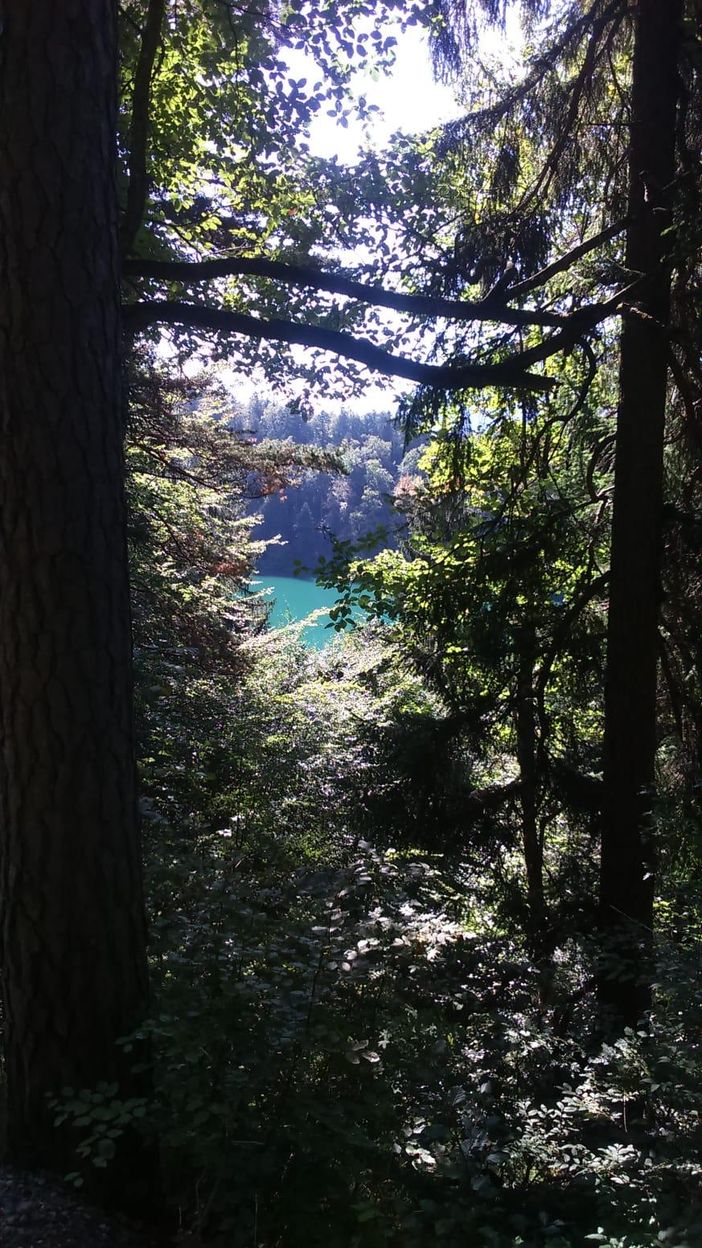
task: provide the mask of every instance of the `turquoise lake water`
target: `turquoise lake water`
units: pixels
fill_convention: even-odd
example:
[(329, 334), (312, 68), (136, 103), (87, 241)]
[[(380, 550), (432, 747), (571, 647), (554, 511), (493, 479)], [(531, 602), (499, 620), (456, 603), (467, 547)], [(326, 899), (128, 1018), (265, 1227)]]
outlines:
[[(258, 591), (266, 589), (272, 592), (268, 595), (274, 603), (270, 618), (270, 627), (280, 627), (293, 621), (301, 620), (318, 608), (331, 608), (337, 600), (336, 590), (320, 588), (315, 582), (291, 577), (269, 577), (257, 576), (250, 581), (252, 589)], [(329, 617), (326, 613), (313, 624), (303, 630), (302, 639), (305, 644), (314, 648), (322, 648), (337, 635), (334, 629), (325, 627), (330, 623)]]

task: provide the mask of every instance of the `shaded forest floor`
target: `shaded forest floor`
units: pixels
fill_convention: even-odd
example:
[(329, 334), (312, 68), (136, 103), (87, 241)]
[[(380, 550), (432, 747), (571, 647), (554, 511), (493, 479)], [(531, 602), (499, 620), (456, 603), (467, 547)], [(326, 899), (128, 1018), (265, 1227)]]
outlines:
[(137, 1226), (86, 1204), (72, 1193), (70, 1188), (55, 1179), (37, 1173), (29, 1174), (3, 1165), (0, 1169), (0, 1245), (4, 1248), (155, 1248), (154, 1240)]

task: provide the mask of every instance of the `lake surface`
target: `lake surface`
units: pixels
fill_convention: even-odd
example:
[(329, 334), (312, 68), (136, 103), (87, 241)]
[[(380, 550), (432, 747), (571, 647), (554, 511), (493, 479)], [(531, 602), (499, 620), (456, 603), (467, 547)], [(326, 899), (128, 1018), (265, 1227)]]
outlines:
[[(268, 596), (274, 603), (269, 621), (271, 628), (281, 627), (291, 622), (303, 619), (316, 609), (333, 607), (338, 596), (335, 590), (321, 588), (313, 581), (290, 577), (273, 577), (255, 576), (250, 583), (254, 591), (269, 590)], [(337, 635), (334, 629), (325, 627), (331, 622), (326, 612), (314, 624), (305, 628), (302, 633), (302, 641), (308, 646), (319, 649), (325, 646)]]

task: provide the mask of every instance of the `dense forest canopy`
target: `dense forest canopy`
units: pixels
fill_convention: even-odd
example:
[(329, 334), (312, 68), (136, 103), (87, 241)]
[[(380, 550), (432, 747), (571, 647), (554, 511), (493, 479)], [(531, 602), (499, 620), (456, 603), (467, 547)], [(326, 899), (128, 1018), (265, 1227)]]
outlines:
[[(0, 40), (0, 870), (4, 1149), (10, 1165), (54, 1173), (95, 1200), (152, 1220), (167, 1239), (241, 1248), (460, 1248), (694, 1247), (702, 1233), (700, 878), (701, 655), (699, 222), (702, 14), (697, 0), (431, 0), (295, 0), (254, 6), (227, 0), (36, 0), (10, 7)], [(375, 145), (363, 76), (388, 74), (410, 25), (423, 30), (436, 74), (456, 91), (456, 119)], [(274, 631), (248, 584), (264, 563), (287, 573), (296, 559), (338, 594), (328, 648), (308, 650), (292, 630)], [(344, 134), (351, 118), (370, 138), (352, 162), (316, 154), (311, 127), (321, 113)], [(359, 417), (352, 404), (386, 378), (390, 413)], [(510, 59), (495, 54), (508, 22), (520, 35)], [(254, 398), (237, 399), (235, 376), (248, 377)]]

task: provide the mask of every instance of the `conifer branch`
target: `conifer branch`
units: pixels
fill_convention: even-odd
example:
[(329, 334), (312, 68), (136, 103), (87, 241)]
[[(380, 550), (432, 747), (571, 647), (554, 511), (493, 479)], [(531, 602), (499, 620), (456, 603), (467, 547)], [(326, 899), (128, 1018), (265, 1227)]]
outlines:
[(612, 224), (596, 234), (584, 240), (562, 256), (558, 258), (530, 277), (511, 285), (509, 289), (510, 298), (527, 294), (536, 289), (541, 287), (554, 276), (566, 270), (583, 257), (620, 234), (626, 229), (628, 222), (626, 218)]

